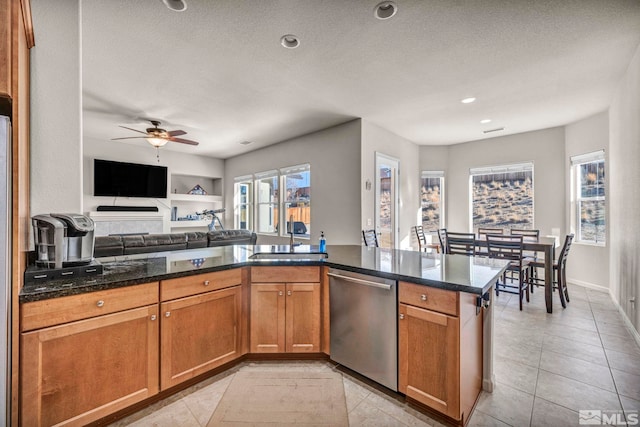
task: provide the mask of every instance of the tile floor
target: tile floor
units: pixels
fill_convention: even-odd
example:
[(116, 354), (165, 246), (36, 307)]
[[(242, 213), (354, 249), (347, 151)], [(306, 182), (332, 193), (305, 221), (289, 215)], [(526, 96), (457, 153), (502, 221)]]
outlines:
[[(548, 315), (545, 310), (543, 289), (537, 290), (521, 313), (518, 309), (517, 296), (501, 293), (494, 305), (496, 330), (494, 354), (494, 364), (497, 383), (493, 393), (483, 392), (468, 426), (578, 426), (578, 410), (618, 411), (624, 424), (624, 411), (637, 414), (640, 409), (640, 349), (627, 329), (608, 294), (572, 285), (569, 289), (571, 300), (566, 311), (561, 308), (558, 297), (554, 295), (554, 314)], [(245, 362), (234, 368), (115, 423), (111, 426), (205, 426), (236, 372), (240, 370), (319, 370), (334, 369), (332, 365), (324, 362)], [(442, 426), (427, 416), (347, 375), (342, 375), (350, 426)]]

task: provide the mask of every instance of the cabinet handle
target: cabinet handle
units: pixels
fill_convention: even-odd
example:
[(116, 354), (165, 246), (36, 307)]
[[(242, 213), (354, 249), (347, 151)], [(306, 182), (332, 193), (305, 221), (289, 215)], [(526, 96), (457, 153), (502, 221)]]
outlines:
[(427, 296), (424, 294), (422, 294), (420, 298), (422, 300), (420, 301), (425, 301), (427, 300)]
[(155, 314), (153, 315), (151, 315), (150, 319), (151, 321), (155, 321), (157, 317)]
[(102, 307), (104, 306), (104, 302), (103, 300), (99, 300), (98, 302), (97, 300), (97, 304), (96, 302), (97, 307)]
[(404, 314), (400, 314), (399, 317), (400, 320), (402, 320), (406, 317), (405, 316)]
[(287, 296), (291, 296), (292, 294), (291, 290), (287, 291)]
[(170, 313), (168, 310), (165, 314), (165, 318), (166, 316), (167, 318), (170, 317)]
[(208, 280), (206, 280), (203, 282), (204, 286), (208, 286), (210, 283), (210, 281)]
[(279, 296), (283, 296), (283, 291), (279, 291), (278, 294)]

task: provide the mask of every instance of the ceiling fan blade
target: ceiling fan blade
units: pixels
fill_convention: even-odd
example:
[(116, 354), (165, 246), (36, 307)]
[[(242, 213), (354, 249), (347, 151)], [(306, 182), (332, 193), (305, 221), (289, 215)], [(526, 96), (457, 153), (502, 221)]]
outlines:
[(129, 137), (113, 138), (110, 140), (117, 140), (134, 139), (145, 139), (149, 137), (147, 136), (141, 136), (139, 137)]
[(119, 126), (119, 127), (130, 130), (136, 132), (141, 133), (147, 135), (147, 133), (142, 131), (131, 128), (124, 126)]
[(199, 143), (195, 141), (185, 139), (181, 138), (169, 137), (168, 140), (174, 142), (182, 143), (196, 146), (200, 144)]
[(188, 134), (188, 133), (182, 130), (173, 130), (175, 131), (170, 131), (166, 133), (171, 137), (179, 136)]

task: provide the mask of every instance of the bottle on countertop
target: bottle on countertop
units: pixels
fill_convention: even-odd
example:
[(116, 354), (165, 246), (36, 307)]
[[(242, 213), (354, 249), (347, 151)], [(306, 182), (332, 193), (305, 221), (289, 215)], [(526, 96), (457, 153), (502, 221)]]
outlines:
[(319, 252), (324, 253), (326, 252), (326, 241), (323, 230), (322, 232), (321, 230), (321, 235), (319, 241)]

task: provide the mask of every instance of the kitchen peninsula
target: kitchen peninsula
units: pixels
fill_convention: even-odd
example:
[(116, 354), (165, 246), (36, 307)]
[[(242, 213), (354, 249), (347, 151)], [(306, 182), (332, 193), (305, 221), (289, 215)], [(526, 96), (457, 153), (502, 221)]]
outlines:
[[(179, 251), (100, 258), (105, 273), (99, 276), (24, 285), (21, 293), (22, 385), (22, 416), (24, 425), (84, 424), (123, 415), (127, 408), (167, 396), (250, 357), (272, 352), (271, 358), (312, 357), (332, 358), (329, 343), (329, 267), (391, 280), (398, 282), (398, 390), (411, 402), (458, 425), (467, 423), (481, 388), (492, 389), (491, 344), (492, 307), (486, 307), (493, 286), (508, 264), (501, 260), (354, 246), (328, 246), (326, 259), (300, 256), (318, 249), (306, 246), (295, 247), (296, 255), (287, 258), (288, 247), (260, 246), (225, 246)], [(255, 253), (285, 253), (278, 258), (256, 258)]]

